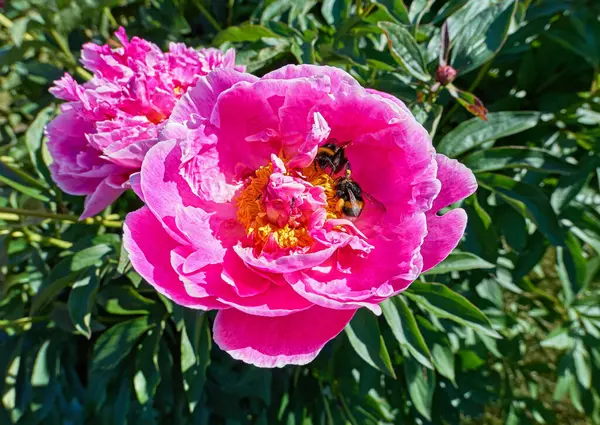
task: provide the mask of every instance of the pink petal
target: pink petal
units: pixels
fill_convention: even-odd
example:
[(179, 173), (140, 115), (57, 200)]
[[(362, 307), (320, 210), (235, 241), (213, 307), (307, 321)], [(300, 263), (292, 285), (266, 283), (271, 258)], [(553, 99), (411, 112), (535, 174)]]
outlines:
[(262, 77), (262, 79), (279, 79), (286, 80), (302, 78), (314, 78), (327, 77), (331, 86), (331, 92), (335, 92), (338, 91), (341, 85), (359, 86), (359, 83), (349, 74), (339, 68), (328, 66), (306, 65), (288, 65), (271, 72)]
[(465, 231), (467, 220), (467, 215), (463, 209), (455, 209), (441, 216), (430, 214), (427, 215), (427, 235), (421, 248), (421, 254), (423, 258), (423, 272), (430, 269), (446, 258), (453, 249), (457, 246)]
[(118, 198), (127, 188), (123, 184), (128, 181), (128, 176), (111, 175), (111, 176), (101, 182), (97, 187), (94, 192), (86, 197), (84, 210), (80, 218), (82, 220), (86, 218), (94, 216), (98, 214)]
[(465, 166), (456, 160), (447, 157), (441, 154), (437, 154), (436, 159), (438, 166), (437, 178), (441, 183), (441, 191), (433, 203), (431, 210), (434, 213), (448, 206), (469, 196), (475, 192), (477, 188), (477, 183), (474, 174)]
[(199, 79), (194, 87), (190, 88), (177, 104), (172, 113), (169, 122), (173, 122), (184, 123), (190, 120), (194, 113), (206, 119), (210, 118), (211, 112), (215, 105), (220, 94), (240, 81), (253, 82), (258, 80), (258, 78), (248, 74), (238, 72), (231, 69), (220, 68)]
[(219, 312), (215, 321), (213, 330), (215, 341), (220, 348), (227, 352), (234, 358), (259, 367), (282, 367), (288, 364), (304, 365), (313, 360), (328, 341), (332, 339), (341, 332), (354, 315), (355, 310), (338, 311), (315, 306), (303, 311), (278, 318), (254, 316), (232, 309)]
[(128, 253), (133, 266), (138, 273), (159, 292), (178, 304), (192, 308), (203, 309), (217, 309), (226, 308), (223, 304), (217, 301), (214, 297), (198, 298), (190, 296), (185, 289), (184, 285), (173, 268), (170, 261), (171, 252), (179, 245), (165, 231), (159, 222), (146, 206), (127, 215), (124, 226), (123, 244)]

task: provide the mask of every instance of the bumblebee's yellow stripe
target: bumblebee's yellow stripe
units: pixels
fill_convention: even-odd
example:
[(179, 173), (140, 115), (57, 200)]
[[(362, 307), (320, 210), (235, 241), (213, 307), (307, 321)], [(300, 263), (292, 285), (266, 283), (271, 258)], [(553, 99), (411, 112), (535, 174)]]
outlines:
[(333, 156), (335, 153), (332, 149), (324, 147), (320, 147), (318, 150), (318, 153), (325, 152), (326, 154), (331, 155)]

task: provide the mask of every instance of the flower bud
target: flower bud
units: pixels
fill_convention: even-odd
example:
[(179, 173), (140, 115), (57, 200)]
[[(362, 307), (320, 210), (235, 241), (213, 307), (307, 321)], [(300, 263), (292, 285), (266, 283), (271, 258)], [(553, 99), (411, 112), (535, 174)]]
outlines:
[(435, 80), (445, 86), (453, 82), (456, 77), (456, 70), (449, 65), (443, 65), (439, 66), (435, 74)]

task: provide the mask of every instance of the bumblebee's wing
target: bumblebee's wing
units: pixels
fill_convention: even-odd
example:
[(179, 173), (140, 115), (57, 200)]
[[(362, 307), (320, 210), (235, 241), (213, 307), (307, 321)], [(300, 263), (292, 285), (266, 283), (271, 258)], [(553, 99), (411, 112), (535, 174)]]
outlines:
[(353, 217), (357, 217), (361, 214), (364, 203), (361, 201), (357, 200), (354, 194), (350, 189), (347, 193), (349, 197), (348, 201), (350, 205), (350, 209), (352, 213), (351, 216)]
[(365, 209), (369, 208), (370, 209), (376, 210), (382, 213), (386, 212), (386, 209), (384, 205), (378, 200), (377, 199), (366, 192), (363, 191), (361, 195), (367, 202), (365, 203), (364, 208)]

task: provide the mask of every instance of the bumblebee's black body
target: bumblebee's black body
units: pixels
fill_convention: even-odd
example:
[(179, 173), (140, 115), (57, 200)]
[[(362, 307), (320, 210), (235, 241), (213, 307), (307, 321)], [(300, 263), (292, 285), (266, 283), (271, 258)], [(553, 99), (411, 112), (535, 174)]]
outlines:
[(353, 180), (347, 176), (337, 180), (336, 187), (336, 195), (340, 200), (338, 208), (345, 215), (351, 217), (359, 217), (364, 206), (363, 192), (360, 186)]
[(314, 161), (314, 167), (325, 171), (330, 170), (330, 174), (334, 175), (339, 173), (349, 166), (348, 160), (345, 154), (345, 145), (340, 146), (334, 143), (326, 143), (318, 149), (318, 151)]

